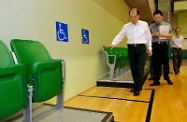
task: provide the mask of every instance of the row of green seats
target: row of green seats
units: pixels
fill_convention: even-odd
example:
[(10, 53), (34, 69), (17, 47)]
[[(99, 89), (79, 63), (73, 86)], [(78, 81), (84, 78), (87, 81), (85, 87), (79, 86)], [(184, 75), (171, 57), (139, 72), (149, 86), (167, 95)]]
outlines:
[[(35, 103), (39, 102), (43, 102), (52, 98), (57, 95), (57, 99), (56, 108), (62, 108), (62, 90), (63, 86), (62, 75), (62, 64), (61, 60), (53, 60), (50, 56), (44, 45), (37, 41), (30, 40), (12, 39), (10, 45), (12, 50), (15, 54), (19, 63), (14, 65), (14, 61), (6, 45), (0, 40), (0, 60), (1, 58), (0, 67), (0, 121), (3, 120), (19, 111), (26, 108), (24, 115), (25, 117), (23, 121), (30, 122), (32, 117), (30, 111), (32, 109), (31, 102)], [(27, 86), (32, 86), (33, 90), (31, 98), (28, 101), (29, 95)]]
[(14, 114), (27, 106), (28, 106), (28, 94), (26, 82), (26, 71), (24, 65), (20, 64), (14, 64), (14, 61), (6, 45), (0, 40), (0, 60), (1, 58), (0, 65), (0, 121)]
[(112, 49), (108, 48), (110, 47), (103, 46), (103, 49), (107, 52), (108, 56), (108, 63), (111, 64), (115, 64), (115, 69), (116, 69), (120, 68), (119, 69), (123, 68), (128, 65), (129, 65), (128, 57), (128, 53), (127, 48), (121, 47), (115, 47)]

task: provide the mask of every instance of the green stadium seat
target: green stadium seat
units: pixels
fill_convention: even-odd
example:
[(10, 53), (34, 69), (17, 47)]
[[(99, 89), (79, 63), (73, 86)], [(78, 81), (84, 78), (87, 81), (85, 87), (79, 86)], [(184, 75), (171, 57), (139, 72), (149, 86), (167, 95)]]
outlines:
[[(12, 51), (14, 52), (17, 58), (18, 62), (22, 63), (26, 68), (26, 78), (29, 85), (29, 86), (33, 86), (33, 90), (32, 101), (33, 103), (42, 102), (43, 102), (57, 96), (57, 100), (55, 108), (60, 109), (62, 108), (63, 100), (63, 89), (62, 68), (62, 64), (61, 60), (53, 60), (50, 56), (50, 55), (44, 46), (44, 45), (37, 41), (30, 40), (14, 39), (10, 41)], [(33, 108), (29, 107), (28, 111)]]
[(106, 62), (110, 69), (110, 78), (108, 79), (112, 80), (114, 76), (114, 72), (115, 73), (117, 77), (118, 76), (120, 71), (124, 72), (125, 71), (126, 71), (128, 66), (129, 66), (128, 60), (128, 56), (127, 49), (122, 47), (116, 47), (112, 49), (108, 48), (110, 47), (103, 46), (103, 48), (107, 57), (107, 61)]
[(0, 65), (0, 121), (5, 119), (13, 115), (24, 108), (28, 105), (28, 93), (26, 81), (26, 73), (24, 65), (20, 64), (15, 64), (10, 52), (5, 44), (1, 41), (0, 42), (0, 60), (1, 58)]

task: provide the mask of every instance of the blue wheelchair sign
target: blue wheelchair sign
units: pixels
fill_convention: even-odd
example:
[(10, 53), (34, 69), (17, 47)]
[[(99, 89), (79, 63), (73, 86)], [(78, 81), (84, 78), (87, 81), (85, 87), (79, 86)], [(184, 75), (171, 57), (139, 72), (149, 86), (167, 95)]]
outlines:
[(68, 25), (60, 22), (56, 21), (56, 37), (57, 41), (68, 42)]
[(82, 44), (89, 44), (89, 31), (85, 29), (82, 29)]

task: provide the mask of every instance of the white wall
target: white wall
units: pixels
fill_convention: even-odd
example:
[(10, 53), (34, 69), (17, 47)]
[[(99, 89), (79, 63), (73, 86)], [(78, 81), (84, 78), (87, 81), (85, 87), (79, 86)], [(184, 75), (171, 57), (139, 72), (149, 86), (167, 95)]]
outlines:
[(34, 0), (30, 1), (32, 0), (1, 0), (0, 3), (0, 25), (0, 39), (3, 40), (9, 47), (9, 41), (13, 38), (18, 38), (33, 39), (37, 38), (37, 34), (36, 29), (37, 25), (36, 24), (36, 17), (35, 19), (36, 14), (36, 10), (34, 9), (36, 5), (35, 6), (36, 2)]
[[(128, 12), (129, 8), (128, 7), (123, 0), (1, 0), (0, 3), (0, 39), (4, 41), (8, 46), (11, 39), (15, 38), (26, 39), (30, 39), (37, 40), (43, 43), (54, 58), (62, 58), (66, 60), (66, 72), (65, 95), (65, 100), (66, 100), (96, 85), (96, 80), (104, 76), (109, 70), (105, 62), (105, 56), (103, 52), (102, 45), (109, 45), (114, 37), (120, 30), (124, 23), (129, 22)], [(63, 22), (68, 24), (69, 39), (69, 43), (60, 42), (56, 41), (56, 33), (55, 22), (58, 21)], [(81, 29), (83, 28), (88, 29), (90, 33), (90, 45), (83, 45), (81, 40)], [(126, 46), (124, 41), (120, 46)]]

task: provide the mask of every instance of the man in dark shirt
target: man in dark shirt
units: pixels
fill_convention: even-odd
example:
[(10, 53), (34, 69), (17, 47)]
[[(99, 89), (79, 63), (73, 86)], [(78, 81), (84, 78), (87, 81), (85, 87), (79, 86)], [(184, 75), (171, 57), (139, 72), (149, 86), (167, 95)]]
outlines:
[[(153, 80), (154, 82), (149, 86), (153, 86), (160, 85), (160, 77), (161, 65), (163, 65), (164, 73), (164, 78), (170, 86), (171, 85), (173, 84), (169, 77), (169, 64), (168, 51), (168, 47), (167, 43), (169, 38), (172, 38), (172, 30), (170, 24), (166, 22), (162, 21), (163, 17), (163, 15), (162, 11), (158, 10), (157, 10), (153, 13), (154, 21), (156, 22), (150, 25), (150, 29), (152, 36), (152, 49), (153, 53), (152, 57), (153, 71)], [(164, 31), (160, 28), (166, 28), (164, 32), (161, 31)], [(166, 32), (166, 31), (168, 27), (168, 32)]]

